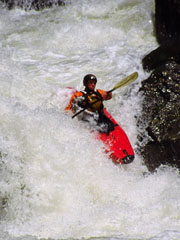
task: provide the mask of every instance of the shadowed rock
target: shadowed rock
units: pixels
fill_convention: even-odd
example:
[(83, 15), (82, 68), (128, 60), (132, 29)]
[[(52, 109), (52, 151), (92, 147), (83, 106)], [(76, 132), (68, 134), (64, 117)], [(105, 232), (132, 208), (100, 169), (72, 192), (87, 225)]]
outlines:
[(5, 3), (7, 7), (9, 10), (15, 7), (19, 7), (25, 10), (31, 10), (33, 9), (38, 11), (44, 9), (44, 8), (48, 8), (52, 7), (56, 5), (56, 6), (60, 6), (65, 5), (64, 1), (62, 0), (27, 0), (0, 0), (1, 2)]
[(143, 68), (148, 71), (153, 71), (148, 79), (143, 81), (140, 91), (143, 96), (142, 113), (137, 122), (140, 134), (138, 135), (141, 145), (139, 149), (142, 155), (144, 162), (150, 171), (153, 171), (162, 164), (180, 168), (180, 30), (179, 26), (180, 18), (180, 0), (155, 0), (155, 31), (157, 40), (160, 46), (142, 59)]
[(160, 66), (165, 64), (166, 61), (173, 60), (177, 62), (178, 63), (180, 63), (180, 38), (176, 39), (167, 41), (156, 49), (154, 50), (143, 58), (142, 62), (143, 66), (144, 69), (148, 71), (152, 70)]
[(169, 41), (169, 40), (178, 38), (180, 35), (180, 29), (179, 25), (180, 21), (180, 1), (178, 0), (156, 0), (155, 3), (155, 31), (157, 40), (159, 44), (164, 44), (164, 42)]
[[(142, 113), (141, 117), (139, 120), (139, 125), (143, 125), (143, 122), (146, 122), (146, 128), (144, 129), (149, 137), (149, 141), (144, 145), (146, 146), (140, 148), (140, 151), (144, 159), (144, 161), (149, 170), (152, 171), (158, 167), (163, 164), (174, 166), (180, 168), (180, 65), (174, 62), (165, 62), (167, 63), (156, 69), (147, 80), (143, 81), (140, 91), (142, 91), (144, 99), (143, 98)], [(142, 131), (140, 135), (144, 134)]]

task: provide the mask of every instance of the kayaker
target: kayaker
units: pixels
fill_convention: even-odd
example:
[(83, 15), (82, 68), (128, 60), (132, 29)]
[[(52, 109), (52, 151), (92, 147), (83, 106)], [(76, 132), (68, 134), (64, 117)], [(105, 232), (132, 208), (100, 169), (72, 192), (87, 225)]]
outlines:
[(83, 84), (85, 88), (84, 91), (79, 91), (77, 92), (71, 97), (69, 105), (66, 108), (66, 110), (72, 110), (74, 114), (82, 109), (86, 108), (87, 109), (80, 114), (79, 115), (80, 119), (91, 123), (91, 125), (96, 126), (99, 131), (108, 133), (114, 129), (114, 125), (110, 119), (105, 116), (103, 109), (104, 107), (103, 102), (104, 100), (108, 100), (112, 98), (112, 92), (108, 93), (107, 91), (101, 90), (99, 89), (95, 90), (97, 79), (95, 75), (91, 74), (87, 74), (84, 78), (83, 80)]

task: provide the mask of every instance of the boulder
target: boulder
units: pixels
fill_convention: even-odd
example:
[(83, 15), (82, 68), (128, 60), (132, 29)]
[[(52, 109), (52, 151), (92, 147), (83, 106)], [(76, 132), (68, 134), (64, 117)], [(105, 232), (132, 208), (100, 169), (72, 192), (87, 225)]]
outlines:
[(160, 45), (169, 40), (177, 38), (180, 36), (180, 30), (179, 26), (180, 20), (180, 1), (178, 0), (155, 0), (155, 22), (154, 27), (157, 40)]
[(180, 38), (174, 38), (176, 39), (171, 39), (160, 45), (159, 47), (148, 54), (143, 58), (142, 62), (144, 70), (149, 71), (151, 71), (162, 65), (165, 65), (166, 61), (172, 61), (172, 60), (178, 63), (180, 63)]
[(19, 7), (27, 11), (33, 9), (38, 11), (44, 9), (44, 8), (48, 8), (52, 7), (56, 5), (56, 6), (60, 6), (65, 5), (64, 1), (62, 0), (27, 0), (0, 0), (1, 2), (5, 3), (5, 4), (9, 10), (15, 7)]
[(157, 40), (160, 46), (143, 58), (142, 62), (144, 70), (151, 71), (149, 78), (143, 81), (140, 90), (140, 92), (143, 98), (141, 115), (138, 117), (137, 124), (139, 131), (139, 150), (146, 166), (152, 172), (156, 170), (161, 165), (168, 165), (174, 167), (180, 168), (180, 29), (178, 25), (180, 21), (180, 1), (174, 0), (155, 0), (155, 23), (154, 27)]
[[(141, 131), (140, 130), (139, 138), (141, 141), (145, 137), (149, 140), (139, 148), (142, 155), (145, 163), (149, 170), (153, 171), (162, 164), (174, 166), (180, 168), (180, 65), (173, 61), (169, 61), (159, 67), (155, 69), (148, 79), (143, 81), (140, 91), (143, 95), (142, 112), (141, 116), (138, 121), (138, 126), (141, 126)], [(142, 128), (144, 124), (145, 128)]]

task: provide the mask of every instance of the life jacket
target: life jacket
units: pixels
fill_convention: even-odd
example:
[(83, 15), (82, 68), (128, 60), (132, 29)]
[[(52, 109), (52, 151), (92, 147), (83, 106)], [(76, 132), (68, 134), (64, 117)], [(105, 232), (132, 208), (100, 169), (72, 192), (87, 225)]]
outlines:
[(104, 106), (103, 104), (103, 100), (102, 96), (105, 91), (103, 90), (97, 89), (96, 91), (90, 92), (89, 93), (85, 91), (81, 91), (77, 92), (71, 97), (70, 102), (66, 108), (64, 109), (67, 110), (72, 110), (73, 103), (76, 98), (83, 96), (87, 102), (91, 104), (91, 108), (90, 106), (87, 110), (94, 112), (96, 111), (101, 112)]
[(90, 92), (82, 91), (84, 98), (85, 96), (85, 101), (87, 101), (87, 103), (91, 106), (87, 108), (87, 110), (93, 112), (97, 112), (95, 111), (101, 112), (104, 106), (103, 103), (103, 99), (101, 94), (103, 93), (103, 90), (99, 90)]

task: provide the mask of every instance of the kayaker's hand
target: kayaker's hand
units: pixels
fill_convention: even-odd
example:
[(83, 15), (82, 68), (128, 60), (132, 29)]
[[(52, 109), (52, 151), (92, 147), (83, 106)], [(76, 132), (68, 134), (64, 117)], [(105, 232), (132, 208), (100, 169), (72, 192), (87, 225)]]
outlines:
[(112, 98), (112, 92), (109, 92), (109, 93), (105, 91), (102, 95), (103, 99), (104, 100), (108, 100)]
[(87, 102), (85, 99), (84, 101), (82, 101), (80, 105), (82, 108), (86, 107), (88, 103)]
[(74, 112), (76, 112), (80, 110), (85, 107), (87, 103), (84, 98), (85, 97), (80, 96), (80, 97), (75, 98), (72, 104), (72, 108)]

